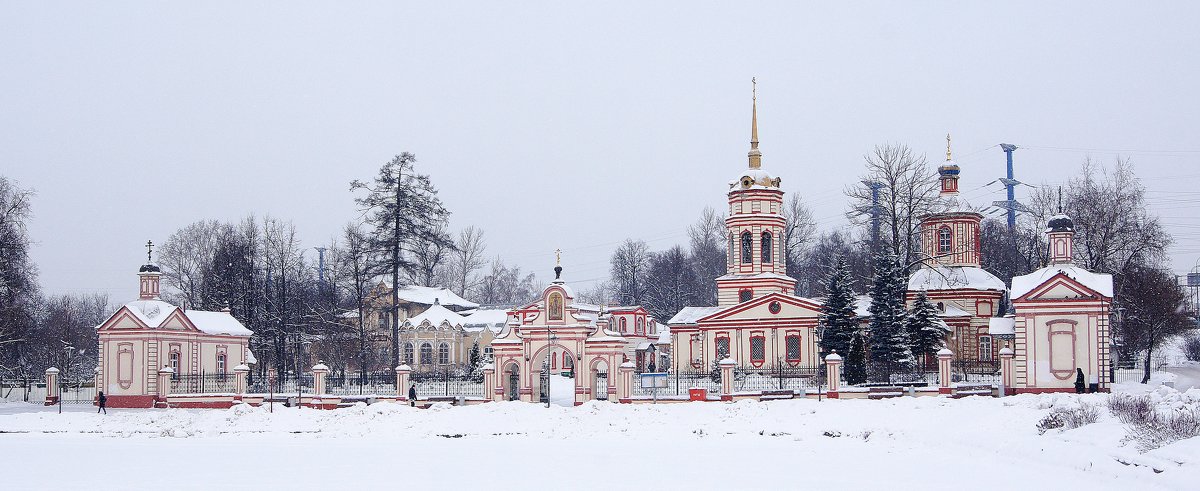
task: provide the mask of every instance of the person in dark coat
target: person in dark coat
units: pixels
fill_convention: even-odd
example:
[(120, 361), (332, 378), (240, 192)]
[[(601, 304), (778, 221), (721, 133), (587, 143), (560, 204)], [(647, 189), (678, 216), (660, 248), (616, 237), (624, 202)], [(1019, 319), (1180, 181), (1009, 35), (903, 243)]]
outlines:
[(103, 391), (99, 391), (97, 400), (98, 404), (98, 411), (96, 412), (107, 414), (106, 407), (106, 397)]
[(415, 407), (415, 403), (417, 396), (415, 384), (411, 384), (408, 393), (408, 397), (410, 402), (410, 406)]
[(1077, 368), (1077, 374), (1075, 382), (1075, 387), (1076, 393), (1081, 394), (1085, 392), (1085, 377), (1083, 372), (1081, 368)]

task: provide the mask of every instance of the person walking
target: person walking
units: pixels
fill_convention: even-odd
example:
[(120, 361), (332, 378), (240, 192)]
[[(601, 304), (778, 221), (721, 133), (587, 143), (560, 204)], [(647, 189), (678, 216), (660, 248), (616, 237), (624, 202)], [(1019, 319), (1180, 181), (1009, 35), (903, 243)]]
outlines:
[(98, 404), (98, 409), (97, 413), (103, 412), (103, 414), (107, 414), (106, 407), (106, 397), (103, 391), (99, 391), (97, 400)]
[(1081, 368), (1077, 368), (1077, 374), (1074, 386), (1077, 394), (1081, 394), (1085, 392), (1085, 376)]
[(417, 396), (415, 384), (414, 382), (410, 387), (408, 393), (408, 397), (410, 402), (410, 406), (415, 407), (415, 403)]

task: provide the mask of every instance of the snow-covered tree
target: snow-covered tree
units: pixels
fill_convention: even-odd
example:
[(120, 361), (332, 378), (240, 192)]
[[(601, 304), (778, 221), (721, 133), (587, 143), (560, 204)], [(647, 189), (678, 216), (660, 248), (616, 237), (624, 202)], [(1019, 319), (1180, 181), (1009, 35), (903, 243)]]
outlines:
[(689, 259), (700, 289), (695, 305), (717, 305), (717, 293), (715, 279), (726, 273), (727, 263), (726, 254), (727, 232), (723, 218), (712, 207), (705, 207), (699, 220), (688, 228), (690, 246)]
[(871, 362), (891, 365), (909, 363), (912, 359), (909, 343), (904, 327), (904, 320), (907, 313), (904, 304), (904, 297), (907, 285), (904, 269), (898, 264), (896, 255), (886, 248), (877, 258), (876, 273), (871, 292), (871, 304), (869, 310), (871, 317), (869, 326), (870, 336), (870, 358)]
[(867, 369), (866, 362), (865, 343), (861, 329), (853, 332), (850, 338), (848, 352), (844, 359), (843, 372), (846, 384), (851, 385), (861, 384), (867, 380)]
[(844, 356), (849, 350), (851, 336), (860, 329), (855, 310), (855, 296), (848, 266), (844, 258), (839, 258), (826, 283), (825, 299), (821, 313), (821, 327), (820, 350), (822, 357), (834, 351)]
[(909, 341), (910, 349), (913, 355), (919, 357), (927, 355), (933, 355), (944, 346), (946, 336), (950, 333), (950, 329), (939, 316), (939, 312), (936, 306), (930, 302), (925, 291), (920, 291), (917, 296), (912, 307), (906, 316), (905, 327)]
[(15, 365), (19, 356), (18, 348), (28, 329), (33, 326), (34, 307), (38, 297), (37, 272), (36, 267), (29, 257), (30, 238), (27, 232), (27, 224), (31, 216), (31, 202), (34, 192), (20, 187), (15, 183), (0, 175), (0, 367)]
[(649, 267), (650, 254), (645, 241), (639, 240), (627, 239), (614, 253), (611, 259), (611, 277), (616, 301), (626, 305), (639, 305), (643, 303), (648, 285), (647, 278)]

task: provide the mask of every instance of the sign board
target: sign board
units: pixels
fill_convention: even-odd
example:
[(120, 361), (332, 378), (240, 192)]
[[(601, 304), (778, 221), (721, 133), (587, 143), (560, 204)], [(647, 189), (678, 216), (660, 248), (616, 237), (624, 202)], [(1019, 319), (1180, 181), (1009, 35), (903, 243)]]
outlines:
[(640, 379), (640, 387), (644, 389), (655, 388), (668, 388), (668, 382), (667, 373), (643, 373), (639, 375)]
[(1200, 273), (1187, 273), (1187, 287), (1200, 287)]

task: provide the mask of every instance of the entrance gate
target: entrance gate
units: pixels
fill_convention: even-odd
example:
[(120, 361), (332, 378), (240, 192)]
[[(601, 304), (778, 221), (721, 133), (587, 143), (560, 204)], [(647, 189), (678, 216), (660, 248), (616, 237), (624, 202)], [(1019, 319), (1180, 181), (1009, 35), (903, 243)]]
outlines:
[(595, 399), (600, 400), (607, 400), (608, 396), (608, 383), (607, 372), (601, 371), (597, 371), (595, 374), (594, 391)]
[(508, 377), (508, 400), (515, 401), (519, 399), (519, 370), (516, 366), (512, 366), (509, 370)]

